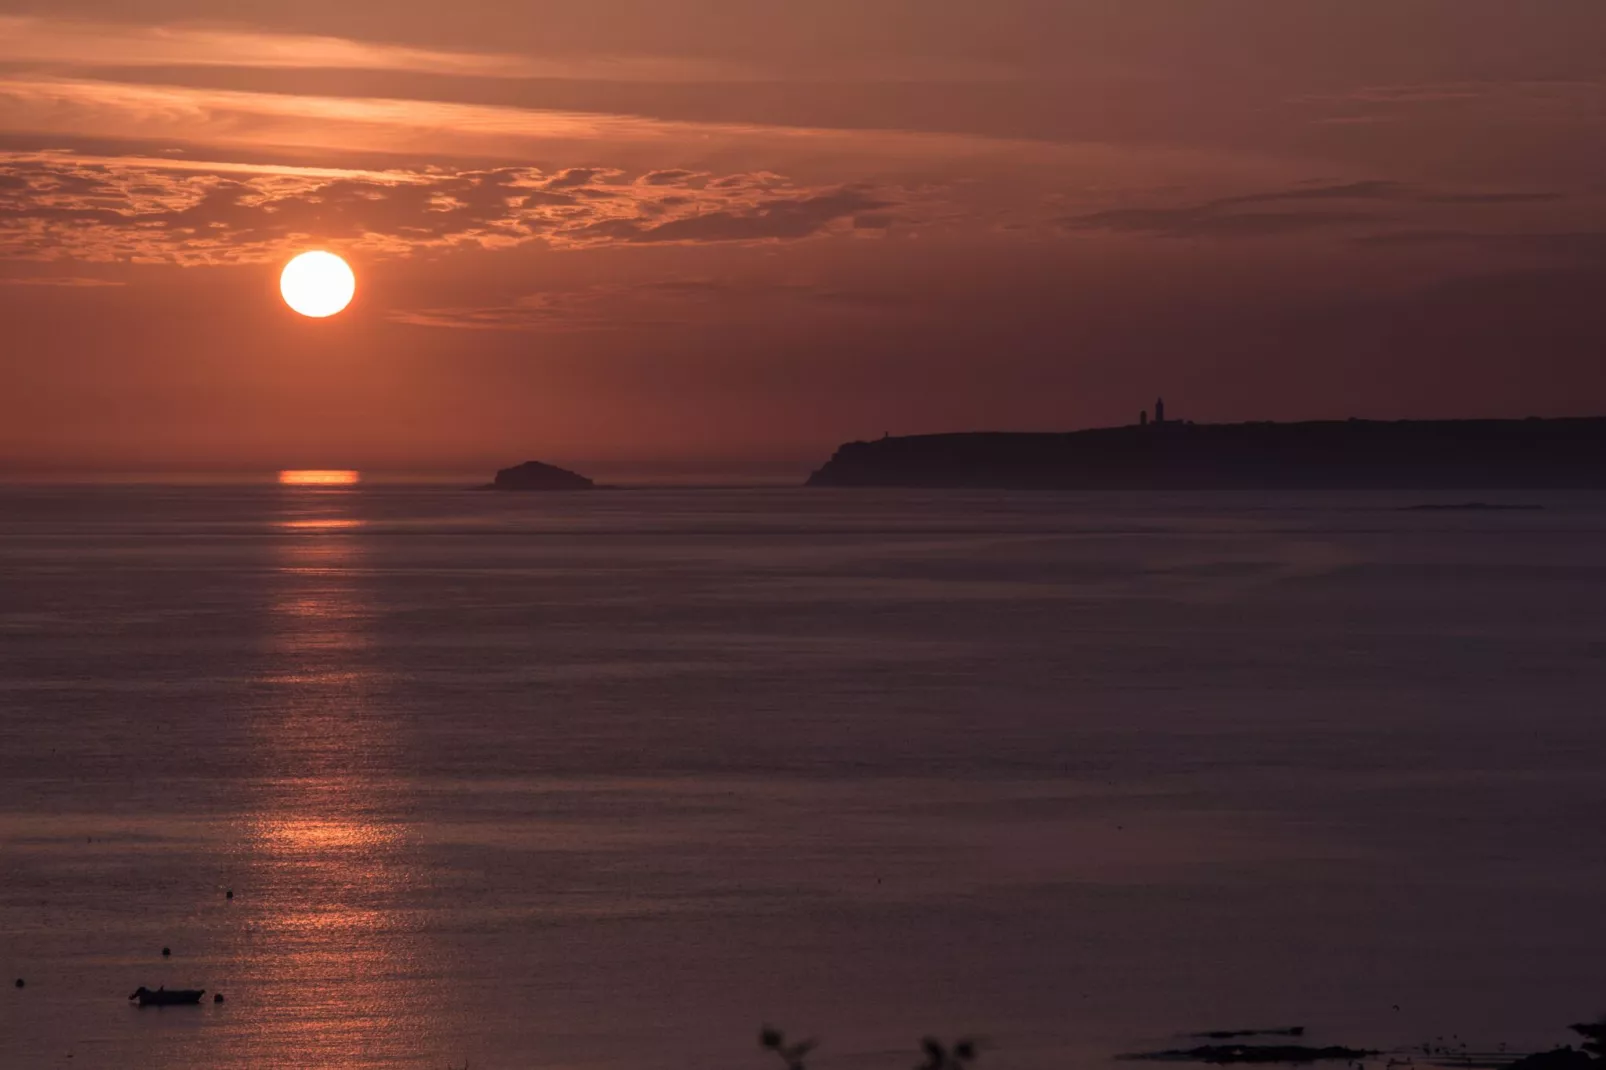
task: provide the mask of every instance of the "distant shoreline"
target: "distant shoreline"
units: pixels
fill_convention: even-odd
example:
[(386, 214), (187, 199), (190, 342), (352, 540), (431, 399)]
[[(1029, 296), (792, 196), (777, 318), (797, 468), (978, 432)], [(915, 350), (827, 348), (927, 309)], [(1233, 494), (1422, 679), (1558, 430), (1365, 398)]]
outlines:
[(1228, 424), (1163, 423), (1056, 433), (981, 432), (886, 438), (845, 444), (807, 480), (807, 486), (951, 489), (1044, 489), (1098, 491), (1167, 490), (1473, 490), (1606, 489), (1606, 417), (1506, 420), (1261, 422)]

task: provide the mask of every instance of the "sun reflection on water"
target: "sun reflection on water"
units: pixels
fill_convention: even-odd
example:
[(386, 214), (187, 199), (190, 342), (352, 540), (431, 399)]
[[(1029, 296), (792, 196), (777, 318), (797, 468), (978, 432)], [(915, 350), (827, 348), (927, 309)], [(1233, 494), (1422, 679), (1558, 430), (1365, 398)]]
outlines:
[(363, 527), (363, 521), (357, 518), (341, 517), (318, 517), (301, 519), (288, 519), (279, 521), (278, 525), (282, 530), (297, 531), (323, 531), (354, 530)]
[(361, 475), (358, 470), (330, 469), (290, 469), (279, 471), (277, 477), (279, 484), (286, 486), (326, 487), (353, 486), (360, 483)]
[[(364, 1067), (404, 1063), (428, 1044), (434, 998), (413, 988), (425, 956), (412, 907), (420, 874), (398, 774), (399, 729), (389, 697), (392, 684), (375, 632), (377, 598), (363, 534), (360, 495), (313, 496), (287, 491), (273, 525), (262, 632), (261, 705), (252, 712), (252, 751), (257, 764), (255, 807), (241, 818), (242, 871), (234, 876), (241, 979), (234, 986), (254, 1010), (241, 1046), (261, 1055), (260, 1065)], [(339, 483), (297, 483), (280, 477), (286, 488)]]

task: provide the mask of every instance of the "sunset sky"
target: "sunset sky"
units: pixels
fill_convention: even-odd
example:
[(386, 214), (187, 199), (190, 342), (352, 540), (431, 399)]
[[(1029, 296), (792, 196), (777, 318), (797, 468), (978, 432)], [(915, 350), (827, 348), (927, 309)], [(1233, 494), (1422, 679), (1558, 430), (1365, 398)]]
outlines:
[[(1606, 5), (1597, 0), (627, 0), (383, 0), (0, 0), (0, 466), (13, 471), (317, 467), (466, 470), (536, 458), (600, 471), (806, 469), (844, 439), (970, 428), (1055, 429), (1128, 422), (1161, 391), (1174, 414), (1199, 420), (1606, 413)], [(277, 296), (278, 269), (309, 247), (340, 252), (357, 270), (357, 301), (329, 320), (300, 319)]]

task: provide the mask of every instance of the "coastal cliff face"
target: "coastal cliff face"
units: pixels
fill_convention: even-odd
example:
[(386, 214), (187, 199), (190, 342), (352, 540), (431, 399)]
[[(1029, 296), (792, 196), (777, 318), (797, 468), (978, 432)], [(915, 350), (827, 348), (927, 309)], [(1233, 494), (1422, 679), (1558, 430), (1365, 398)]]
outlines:
[(595, 485), (590, 479), (568, 470), (539, 462), (531, 461), (514, 467), (498, 470), (494, 481), (487, 489), (506, 491), (560, 491), (594, 489)]
[(814, 487), (996, 488), (1095, 490), (1165, 489), (1606, 488), (1606, 418), (1379, 422), (1331, 421), (1295, 423), (1171, 424), (1099, 429), (1059, 434), (973, 433), (905, 437), (844, 444), (806, 483)]

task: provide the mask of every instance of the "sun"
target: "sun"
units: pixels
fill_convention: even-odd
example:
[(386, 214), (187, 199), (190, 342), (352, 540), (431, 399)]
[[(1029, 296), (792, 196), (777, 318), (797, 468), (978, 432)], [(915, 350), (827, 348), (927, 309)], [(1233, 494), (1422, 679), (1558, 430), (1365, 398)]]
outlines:
[(355, 291), (355, 276), (348, 264), (337, 255), (324, 251), (310, 251), (295, 256), (283, 269), (280, 282), (282, 296), (291, 309), (304, 316), (315, 318), (329, 317), (345, 309), (352, 299)]

